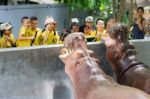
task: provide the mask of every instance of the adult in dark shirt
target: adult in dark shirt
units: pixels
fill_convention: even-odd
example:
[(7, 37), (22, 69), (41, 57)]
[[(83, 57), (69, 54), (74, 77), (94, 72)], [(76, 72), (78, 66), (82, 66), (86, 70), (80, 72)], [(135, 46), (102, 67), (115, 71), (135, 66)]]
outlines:
[(143, 17), (144, 12), (144, 8), (142, 7), (138, 7), (135, 20), (134, 19), (134, 23), (132, 33), (132, 38), (135, 39), (144, 39), (145, 33), (145, 29), (146, 21)]

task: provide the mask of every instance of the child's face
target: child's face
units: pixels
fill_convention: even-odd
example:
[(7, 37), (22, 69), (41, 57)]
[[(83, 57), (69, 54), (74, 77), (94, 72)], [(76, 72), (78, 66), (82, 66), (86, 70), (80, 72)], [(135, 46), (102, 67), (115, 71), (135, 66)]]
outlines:
[(31, 28), (35, 30), (36, 29), (38, 25), (38, 21), (37, 20), (33, 20), (30, 22)]
[(87, 34), (91, 31), (90, 30), (89, 27), (85, 27), (84, 29), (84, 33)]
[(93, 26), (93, 22), (86, 22), (86, 24), (84, 24), (90, 28), (94, 27)]
[(107, 29), (108, 31), (110, 27), (115, 23), (115, 19), (110, 19), (107, 23)]
[(30, 19), (24, 19), (23, 22), (23, 26), (28, 27), (30, 27)]
[(54, 23), (48, 23), (47, 26), (48, 30), (52, 30), (56, 28), (55, 27)]
[(104, 27), (104, 22), (100, 20), (97, 22), (97, 28), (98, 30), (102, 30)]
[(72, 31), (75, 32), (79, 32), (79, 26), (74, 25), (72, 28)]
[(9, 36), (11, 33), (11, 29), (7, 29), (9, 30), (4, 30), (4, 35), (5, 35)]

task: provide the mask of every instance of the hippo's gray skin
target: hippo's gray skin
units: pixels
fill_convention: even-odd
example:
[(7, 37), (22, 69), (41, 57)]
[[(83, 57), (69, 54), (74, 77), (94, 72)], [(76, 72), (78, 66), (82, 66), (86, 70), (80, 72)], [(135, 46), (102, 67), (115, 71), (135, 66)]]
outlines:
[(130, 44), (127, 38), (126, 34), (128, 34), (127, 30), (128, 30), (126, 25), (120, 24), (122, 23), (117, 23), (112, 26), (108, 32), (108, 35), (105, 40), (106, 50), (106, 55), (109, 62), (116, 75), (117, 79), (117, 82), (120, 84), (129, 86), (137, 88), (142, 90), (150, 94), (150, 67), (143, 63), (139, 60), (137, 59), (135, 50), (133, 44)]
[(106, 75), (105, 74), (99, 67), (96, 61), (97, 60), (90, 56), (93, 52), (87, 49), (86, 44), (86, 42), (82, 33), (73, 33), (66, 37), (65, 42), (65, 46), (71, 49), (72, 51), (69, 52), (65, 51), (59, 56), (65, 65), (65, 71), (66, 73), (69, 77), (73, 85), (75, 99), (150, 99), (150, 96), (144, 92), (135, 88), (124, 86), (118, 84), (110, 77)]

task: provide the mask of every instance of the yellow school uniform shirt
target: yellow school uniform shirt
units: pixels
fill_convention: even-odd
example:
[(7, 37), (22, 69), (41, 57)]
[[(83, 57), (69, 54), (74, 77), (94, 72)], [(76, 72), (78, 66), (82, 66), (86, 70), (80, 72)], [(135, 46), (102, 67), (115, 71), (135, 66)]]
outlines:
[(84, 34), (85, 38), (94, 37), (96, 36), (96, 32), (94, 31), (90, 31), (90, 33), (88, 34)]
[[(92, 31), (88, 34), (84, 34), (84, 36), (87, 40), (88, 42), (88, 39), (93, 38), (92, 42), (93, 41), (96, 35), (96, 32), (94, 31)], [(91, 40), (89, 41), (91, 42)]]
[(101, 32), (95, 31), (96, 37), (96, 41), (98, 42), (102, 40), (102, 38), (106, 36), (106, 30), (104, 30)]
[[(5, 36), (3, 35), (1, 39), (0, 40), (0, 48), (8, 48), (13, 47), (11, 43), (10, 42), (6, 40)], [(10, 40), (11, 39), (13, 44), (15, 44), (15, 40), (13, 34), (11, 32), (10, 36)]]
[(34, 34), (30, 34), (32, 33), (30, 28), (29, 28), (22, 26), (20, 29), (19, 34), (19, 38), (20, 36), (25, 37), (30, 37)]
[(52, 32), (48, 31), (44, 31), (42, 34), (42, 41), (43, 45), (56, 44), (57, 44), (59, 36), (57, 32), (51, 31)]
[[(34, 35), (31, 33), (34, 33), (30, 31), (32, 30), (28, 27), (29, 28), (22, 26), (20, 29), (19, 33), (19, 37), (32, 37)], [(18, 39), (16, 43), (17, 47), (29, 47), (31, 44), (31, 40), (29, 39), (24, 40), (20, 40)]]
[[(42, 30), (39, 28), (35, 29), (37, 30), (32, 30), (28, 31), (31, 32), (29, 34), (33, 37), (35, 37), (34, 41), (32, 45), (34, 46), (41, 45), (42, 39)], [(32, 41), (31, 40), (31, 42), (32, 42)]]
[(55, 30), (56, 34), (57, 44), (62, 44), (64, 43), (60, 40), (60, 36), (58, 32), (56, 31)]

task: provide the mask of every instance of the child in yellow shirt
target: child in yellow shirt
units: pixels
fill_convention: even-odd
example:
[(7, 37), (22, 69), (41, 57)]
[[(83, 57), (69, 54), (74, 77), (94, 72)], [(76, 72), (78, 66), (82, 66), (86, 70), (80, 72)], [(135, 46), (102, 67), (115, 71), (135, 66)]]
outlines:
[(29, 30), (31, 37), (34, 37), (32, 41), (31, 39), (31, 46), (35, 46), (43, 44), (42, 43), (42, 31), (39, 27), (38, 29), (38, 18), (34, 16), (33, 15), (30, 19), (30, 32)]
[(55, 22), (53, 18), (51, 17), (47, 17), (45, 20), (44, 26), (45, 24), (45, 29), (42, 34), (42, 41), (43, 45), (56, 44), (57, 44), (59, 39), (59, 35), (58, 34), (55, 30), (56, 26), (55, 28)]
[(0, 40), (0, 48), (6, 48), (15, 47), (16, 45), (15, 46), (15, 41), (14, 37), (12, 33), (12, 25), (9, 23), (2, 23), (0, 26), (0, 31), (1, 29), (2, 36)]
[(104, 28), (104, 21), (100, 19), (97, 19), (96, 24), (96, 34), (95, 41), (101, 41), (103, 38), (104, 37), (106, 36), (106, 30)]
[(30, 45), (31, 41), (32, 40), (35, 38), (31, 35), (34, 35), (30, 33), (32, 33), (30, 27), (30, 21), (29, 17), (25, 16), (21, 19), (22, 25), (19, 32), (19, 36), (17, 41), (17, 45), (18, 47), (23, 46), (30, 46), (31, 44)]

